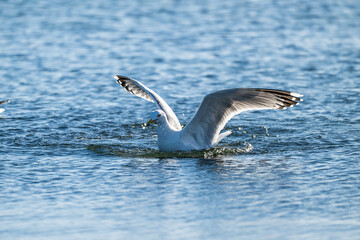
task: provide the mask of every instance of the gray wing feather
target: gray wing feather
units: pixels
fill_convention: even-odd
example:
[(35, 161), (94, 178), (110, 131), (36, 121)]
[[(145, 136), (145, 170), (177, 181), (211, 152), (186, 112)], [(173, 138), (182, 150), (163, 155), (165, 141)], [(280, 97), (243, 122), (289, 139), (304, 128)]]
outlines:
[(205, 96), (197, 112), (191, 121), (183, 130), (182, 139), (188, 142), (194, 146), (199, 146), (199, 148), (209, 148), (218, 142), (218, 139), (220, 132), (228, 121), (234, 116), (246, 110), (275, 109), (283, 109), (297, 105), (299, 101), (302, 101), (302, 95), (286, 91), (267, 89), (234, 88), (234, 89), (221, 90)]
[(177, 130), (181, 130), (182, 128), (178, 119), (173, 111), (168, 105), (160, 96), (150, 89), (138, 81), (124, 76), (116, 75), (115, 78), (119, 84), (123, 87), (129, 92), (134, 95), (142, 98), (146, 100), (154, 103), (163, 111), (164, 111), (167, 116), (169, 123), (173, 128)]

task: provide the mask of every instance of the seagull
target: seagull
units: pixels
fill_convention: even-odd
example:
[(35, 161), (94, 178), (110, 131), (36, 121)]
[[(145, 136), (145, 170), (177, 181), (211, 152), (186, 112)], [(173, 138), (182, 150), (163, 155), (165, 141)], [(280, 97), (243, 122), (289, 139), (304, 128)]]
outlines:
[[(0, 105), (10, 102), (10, 100), (6, 100), (4, 101), (0, 101)], [(4, 112), (5, 110), (6, 109), (0, 108), (0, 113)]]
[(175, 114), (165, 101), (155, 92), (138, 81), (124, 76), (116, 75), (114, 77), (121, 86), (134, 95), (156, 104), (159, 109), (151, 112), (150, 119), (147, 123), (147, 125), (154, 123), (156, 124), (157, 140), (159, 150), (168, 152), (179, 151), (186, 151), (203, 150), (211, 148), (215, 146), (224, 138), (230, 135), (231, 131), (221, 132), (227, 122), (236, 115), (248, 110), (277, 109), (285, 109), (299, 104), (303, 95), (292, 92), (280, 90), (256, 88), (235, 88), (222, 90), (211, 93), (204, 97), (193, 119), (183, 129)]

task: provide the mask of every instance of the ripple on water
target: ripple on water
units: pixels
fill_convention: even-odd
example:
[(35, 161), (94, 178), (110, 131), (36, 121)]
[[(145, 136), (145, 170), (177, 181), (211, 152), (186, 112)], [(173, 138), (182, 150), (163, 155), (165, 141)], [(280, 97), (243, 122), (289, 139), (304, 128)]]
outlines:
[[(147, 1), (90, 0), (86, 1), (35, 1), (0, 1), (0, 100), (11, 99), (11, 103), (0, 106), (6, 110), (0, 117), (0, 239), (59, 239), (95, 239), (128, 238), (157, 239), (353, 239), (360, 235), (359, 172), (360, 120), (358, 111), (360, 87), (360, 44), (359, 17), (360, 1), (351, 0), (335, 1), (331, 0), (223, 1), (162, 1), (160, 5)], [(234, 132), (213, 149), (190, 152), (159, 152), (156, 146), (156, 130), (136, 123), (145, 123), (156, 105), (125, 93), (112, 77), (116, 73), (138, 79), (162, 96), (178, 115), (180, 123), (188, 123), (206, 94), (220, 89), (240, 87), (276, 88), (298, 92), (304, 95), (304, 102), (294, 108), (283, 111), (265, 111), (245, 112), (231, 120), (225, 129)]]

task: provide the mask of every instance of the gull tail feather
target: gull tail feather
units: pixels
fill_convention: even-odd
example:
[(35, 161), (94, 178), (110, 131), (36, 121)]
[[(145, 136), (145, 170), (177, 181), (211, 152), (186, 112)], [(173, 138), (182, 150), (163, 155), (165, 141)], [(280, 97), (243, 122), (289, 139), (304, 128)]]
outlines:
[(233, 131), (229, 130), (228, 131), (220, 133), (215, 144), (214, 145), (218, 144), (221, 140), (230, 135), (232, 132)]

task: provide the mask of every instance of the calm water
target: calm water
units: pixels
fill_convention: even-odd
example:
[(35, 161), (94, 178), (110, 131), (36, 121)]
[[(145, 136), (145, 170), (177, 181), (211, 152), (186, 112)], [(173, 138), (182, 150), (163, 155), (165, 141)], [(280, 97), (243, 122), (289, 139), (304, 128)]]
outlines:
[[(1, 0), (0, 8), (0, 100), (11, 99), (0, 117), (0, 239), (360, 239), (360, 97), (360, 2), (356, 0), (227, 1), (148, 1), (21, 1)], [(234, 133), (213, 150), (186, 154), (157, 152), (155, 129), (142, 127), (155, 105), (128, 94), (111, 78), (115, 74), (126, 75), (140, 80), (163, 96), (185, 124), (191, 119), (204, 95), (215, 90), (234, 87), (260, 87), (290, 90), (304, 94), (304, 102), (294, 108), (283, 111), (264, 111), (246, 112), (235, 118), (225, 127)]]

